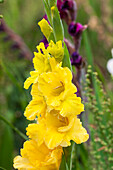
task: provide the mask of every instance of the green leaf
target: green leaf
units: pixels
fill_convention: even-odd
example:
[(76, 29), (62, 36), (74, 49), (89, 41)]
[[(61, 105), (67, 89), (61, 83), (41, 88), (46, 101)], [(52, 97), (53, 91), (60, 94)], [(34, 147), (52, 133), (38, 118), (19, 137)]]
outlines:
[(47, 0), (43, 0), (45, 11), (47, 15), (49, 21), (52, 27), (52, 20), (51, 13), (51, 9), (49, 5)]
[(50, 7), (55, 6), (57, 2), (57, 0), (48, 0), (49, 2)]
[(7, 170), (5, 168), (1, 167), (0, 166), (0, 170)]
[[(91, 48), (89, 40), (87, 34), (86, 30), (83, 34), (84, 41), (86, 49), (86, 53), (88, 64), (92, 66), (91, 67), (92, 71), (94, 71), (93, 61), (93, 57)], [(97, 83), (96, 82), (96, 81), (93, 74), (91, 72), (91, 76), (92, 80), (95, 93), (96, 96), (96, 100), (98, 105), (99, 110), (103, 109), (101, 107), (100, 98), (99, 93), (100, 95), (100, 89)]]
[(8, 170), (11, 170), (12, 169), (13, 155), (12, 156), (13, 150), (13, 133), (10, 127), (6, 125), (4, 127), (4, 131), (1, 139), (2, 141), (1, 140), (0, 153), (0, 166)]
[(56, 42), (57, 41), (62, 40), (63, 42), (64, 38), (64, 31), (62, 22), (60, 18), (59, 12), (56, 6), (54, 6), (52, 10), (52, 15), (53, 29), (54, 34)]
[(55, 38), (53, 32), (52, 32), (49, 37), (48, 41), (50, 42), (51, 39), (55, 44)]
[(71, 146), (64, 148), (65, 159), (69, 170), (73, 169), (72, 168), (72, 154), (75, 144), (72, 140), (71, 145)]
[(62, 158), (62, 159), (59, 170), (69, 170), (67, 164), (66, 165), (65, 155), (63, 153)]
[(71, 65), (69, 53), (67, 47), (65, 43), (64, 44), (64, 57), (62, 62), (62, 66), (64, 67), (68, 67), (72, 72), (72, 66)]

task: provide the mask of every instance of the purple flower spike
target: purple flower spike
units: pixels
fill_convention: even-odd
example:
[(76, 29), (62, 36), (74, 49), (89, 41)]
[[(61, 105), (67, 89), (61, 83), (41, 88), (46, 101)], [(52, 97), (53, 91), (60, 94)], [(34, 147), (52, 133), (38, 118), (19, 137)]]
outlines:
[(82, 57), (76, 52), (75, 51), (72, 55), (71, 62), (72, 65), (74, 65), (78, 68), (81, 66), (82, 62)]
[(81, 34), (87, 27), (87, 25), (85, 25), (83, 26), (82, 24), (73, 22), (69, 25), (68, 29), (68, 33), (69, 32), (71, 36), (76, 36), (79, 35), (77, 36), (81, 35)]

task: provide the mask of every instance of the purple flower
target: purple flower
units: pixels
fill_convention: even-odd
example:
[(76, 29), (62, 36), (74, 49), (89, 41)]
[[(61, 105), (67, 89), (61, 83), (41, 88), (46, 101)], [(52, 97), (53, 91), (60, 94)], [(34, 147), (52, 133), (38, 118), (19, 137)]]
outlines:
[(72, 55), (71, 62), (72, 65), (74, 65), (78, 68), (81, 66), (82, 62), (82, 57), (76, 52), (75, 51)]
[(61, 9), (63, 10), (68, 9), (66, 10), (71, 10), (73, 7), (73, 1), (71, 0), (64, 0), (62, 4), (61, 5)]
[(77, 10), (76, 3), (74, 0), (66, 0), (60, 1), (62, 0), (57, 0), (57, 6), (60, 13), (61, 18), (66, 20), (66, 23), (69, 24), (70, 24), (70, 22), (74, 21), (76, 18), (76, 14)]
[(77, 35), (82, 33), (84, 29), (86, 29), (86, 26), (84, 27), (82, 24), (73, 22), (69, 25), (68, 29), (68, 33), (69, 32), (71, 36), (77, 36)]
[(61, 0), (57, 0), (57, 5), (59, 12), (61, 9), (61, 7), (63, 3)]

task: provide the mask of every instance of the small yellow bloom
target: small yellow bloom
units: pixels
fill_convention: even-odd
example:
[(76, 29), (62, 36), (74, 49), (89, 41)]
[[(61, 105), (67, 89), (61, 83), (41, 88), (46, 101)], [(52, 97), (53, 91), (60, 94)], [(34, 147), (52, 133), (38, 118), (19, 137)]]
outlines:
[(19, 156), (15, 157), (14, 161), (14, 165), (13, 165), (15, 169), (22, 170), (31, 170), (29, 169), (36, 170), (58, 170), (61, 161), (62, 153), (62, 148), (60, 147), (58, 147), (53, 150), (48, 149), (46, 145), (44, 143), (39, 146), (37, 145), (36, 141), (30, 140), (31, 141), (27, 141), (24, 143), (24, 147), (25, 148), (21, 149), (21, 156)]
[(55, 61), (61, 62), (64, 56), (64, 52), (63, 45), (61, 40), (57, 42), (56, 43), (56, 44), (51, 40), (47, 49), (50, 54), (57, 60)]
[(51, 33), (52, 31), (53, 33), (53, 29), (52, 28), (47, 21), (43, 18), (40, 22), (38, 22), (39, 27), (40, 26), (42, 32), (47, 39), (48, 39)]
[[(83, 128), (81, 123), (77, 116), (73, 117), (62, 117), (57, 111), (53, 110), (50, 113), (46, 114), (46, 118), (38, 121), (38, 124), (30, 124), (27, 129), (27, 134), (34, 140), (38, 142), (39, 141), (43, 141), (43, 139), (49, 149), (53, 149), (58, 146), (66, 147), (71, 145), (70, 141), (72, 140), (78, 144), (83, 143), (81, 142), (85, 142), (88, 140), (89, 136), (86, 131), (85, 128)], [(34, 128), (35, 130), (35, 131), (33, 130)]]

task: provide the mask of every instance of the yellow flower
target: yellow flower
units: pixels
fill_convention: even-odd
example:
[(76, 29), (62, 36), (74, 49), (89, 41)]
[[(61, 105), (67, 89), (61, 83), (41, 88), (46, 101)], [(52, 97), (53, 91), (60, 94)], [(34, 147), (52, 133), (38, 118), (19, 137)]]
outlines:
[(31, 77), (27, 78), (24, 84), (24, 88), (27, 89), (28, 89), (31, 84), (39, 82), (38, 81), (38, 79), (39, 75), (45, 72), (50, 72), (55, 69), (58, 64), (58, 66), (60, 65), (61, 67), (61, 63), (57, 63), (63, 59), (64, 51), (63, 47), (62, 46), (62, 41), (55, 42), (57, 43), (55, 45), (53, 41), (51, 41), (48, 48), (46, 50), (44, 45), (45, 44), (41, 42), (37, 47), (38, 52), (34, 52), (34, 56), (33, 61), (35, 71), (31, 71), (30, 73)]
[(48, 111), (52, 109), (54, 109), (59, 110), (61, 115), (65, 117), (66, 116), (77, 115), (84, 111), (84, 106), (81, 102), (81, 99), (74, 94), (77, 90), (73, 83), (72, 82), (72, 75), (71, 71), (67, 68), (63, 68), (59, 65), (58, 67), (58, 65), (51, 71), (53, 72), (49, 72), (41, 74), (38, 80), (38, 85), (39, 89), (42, 93), (46, 100), (46, 102), (48, 106)]
[(53, 150), (48, 149), (46, 145), (44, 143), (39, 146), (37, 145), (36, 141), (30, 140), (31, 141), (27, 141), (24, 143), (24, 147), (25, 148), (21, 149), (21, 156), (19, 156), (15, 157), (14, 161), (14, 165), (13, 165), (15, 169), (22, 170), (54, 170), (58, 170), (61, 160), (62, 152), (62, 148), (60, 147), (58, 147)]
[(24, 88), (26, 89), (30, 88), (29, 87), (32, 83), (36, 83), (38, 82), (38, 78), (41, 73), (46, 72), (51, 70), (50, 64), (49, 61), (50, 56), (46, 49), (45, 48), (44, 43), (40, 43), (38, 47), (37, 45), (37, 49), (39, 51), (34, 53), (35, 58), (34, 56), (33, 60), (35, 71), (31, 71), (30, 73), (31, 77), (27, 78), (27, 79), (24, 84)]
[(64, 68), (60, 67), (58, 69), (54, 71), (41, 74), (39, 78), (38, 83), (39, 89), (45, 97), (47, 101), (46, 101), (48, 105), (57, 106), (59, 106), (61, 104), (62, 100), (64, 100), (66, 96), (70, 94), (70, 95), (76, 92), (77, 91), (76, 87), (72, 84), (71, 79), (72, 81), (72, 76), (71, 72), (68, 68)]
[(40, 22), (38, 22), (39, 27), (40, 26), (42, 32), (47, 39), (48, 39), (51, 33), (52, 31), (53, 33), (53, 29), (52, 28), (47, 21), (43, 18)]
[(48, 49), (45, 49), (44, 43), (41, 42), (37, 47), (38, 52), (34, 52), (35, 57), (33, 59), (34, 66), (35, 70), (38, 70), (40, 75), (42, 73), (45, 72), (46, 72), (50, 70), (50, 66), (49, 61), (50, 56), (47, 50)]
[(57, 60), (55, 61), (61, 62), (64, 56), (64, 52), (63, 45), (61, 40), (57, 42), (56, 43), (56, 44), (51, 40), (47, 49), (50, 54)]
[[(72, 140), (78, 144), (83, 143), (81, 142), (85, 142), (88, 140), (89, 136), (86, 131), (85, 128), (83, 128), (81, 123), (77, 116), (73, 117), (62, 117), (57, 111), (53, 110), (50, 113), (46, 114), (46, 118), (44, 119), (39, 120), (38, 124), (30, 124), (27, 129), (27, 135), (33, 139), (34, 140), (43, 142), (42, 141), (44, 140), (46, 144), (49, 149), (53, 149), (58, 146), (66, 147), (71, 145), (70, 141)], [(34, 128), (35, 130), (35, 131), (33, 130)]]

